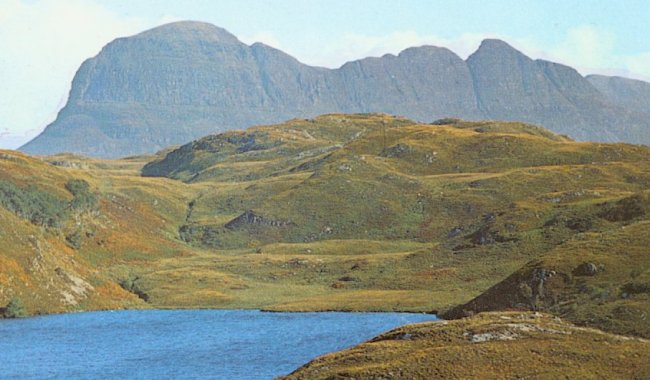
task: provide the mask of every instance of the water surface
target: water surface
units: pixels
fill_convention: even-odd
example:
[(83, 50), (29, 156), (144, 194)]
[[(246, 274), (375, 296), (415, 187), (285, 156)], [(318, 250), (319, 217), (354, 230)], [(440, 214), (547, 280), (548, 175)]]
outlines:
[(247, 310), (148, 310), (134, 311), (99, 312), (56, 315), (16, 320), (0, 320), (0, 378), (212, 378), (221, 379), (268, 379), (288, 373), (317, 356), (358, 344), (382, 332), (404, 324), (436, 319), (434, 315), (394, 313), (269, 313)]

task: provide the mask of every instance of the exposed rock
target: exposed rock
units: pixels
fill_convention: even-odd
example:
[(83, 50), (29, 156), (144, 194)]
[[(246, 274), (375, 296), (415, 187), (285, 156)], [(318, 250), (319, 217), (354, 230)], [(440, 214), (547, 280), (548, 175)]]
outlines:
[(17, 161), (18, 158), (14, 155), (2, 152), (0, 152), (0, 159), (6, 160)]
[(48, 163), (54, 166), (64, 167), (67, 168), (84, 169), (88, 169), (88, 165), (83, 163), (73, 161), (65, 160), (50, 160), (52, 161), (48, 161)]
[(531, 274), (530, 284), (530, 288), (532, 292), (530, 302), (533, 309), (538, 309), (538, 300), (544, 297), (544, 285), (547, 280), (555, 275), (557, 272), (543, 268), (534, 268)]
[(292, 225), (293, 223), (289, 221), (285, 221), (270, 219), (262, 216), (255, 213), (251, 210), (244, 211), (244, 213), (227, 223), (224, 227), (230, 229), (236, 229), (241, 228), (247, 225), (258, 225), (263, 226), (282, 227), (286, 227)]
[(305, 259), (296, 258), (292, 258), (286, 263), (290, 266), (304, 266), (309, 264), (309, 261)]
[(69, 288), (61, 292), (62, 301), (67, 304), (73, 306), (78, 304), (80, 300), (86, 298), (89, 291), (94, 290), (93, 286), (81, 278), (74, 275), (59, 267), (55, 268), (55, 273), (63, 279), (67, 284)]
[(604, 209), (599, 214), (600, 217), (611, 222), (626, 222), (646, 214), (646, 208), (650, 207), (650, 201), (645, 197), (638, 195), (634, 195), (622, 199), (614, 203), (607, 203), (603, 205)]
[(399, 143), (395, 145), (387, 148), (383, 150), (380, 154), (380, 156), (390, 158), (399, 158), (411, 153), (415, 151), (410, 145)]
[(585, 262), (576, 267), (572, 272), (573, 275), (580, 276), (593, 276), (597, 274), (598, 270), (598, 268), (596, 264), (589, 262)]
[(453, 229), (448, 232), (447, 236), (448, 238), (452, 238), (457, 236), (461, 234), (463, 232), (463, 228), (461, 227), (454, 227)]
[(352, 166), (348, 164), (342, 164), (338, 166), (338, 170), (343, 171), (352, 171)]
[(490, 332), (475, 334), (467, 334), (469, 339), (473, 343), (479, 343), (497, 340), (498, 341), (506, 341), (518, 339), (520, 336), (512, 331), (506, 330), (498, 331)]
[(493, 244), (496, 242), (495, 238), (490, 230), (491, 229), (487, 226), (481, 228), (473, 234), (471, 236), (471, 243), (479, 245), (486, 245)]

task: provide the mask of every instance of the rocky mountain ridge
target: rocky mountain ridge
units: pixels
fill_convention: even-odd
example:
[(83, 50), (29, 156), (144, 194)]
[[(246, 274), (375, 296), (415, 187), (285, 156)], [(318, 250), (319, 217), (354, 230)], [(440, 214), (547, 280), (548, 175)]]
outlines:
[(532, 60), (503, 41), (487, 40), (465, 61), (448, 49), (430, 46), (409, 48), (396, 55), (388, 54), (378, 58), (367, 58), (347, 63), (335, 70), (305, 65), (278, 49), (259, 43), (246, 45), (222, 28), (199, 22), (177, 22), (152, 29), (131, 37), (117, 39), (105, 46), (99, 54), (83, 63), (74, 78), (68, 102), (56, 119), (37, 137), (21, 148), (25, 152), (42, 155), (67, 152), (100, 157), (115, 157), (153, 152), (212, 133), (333, 112), (387, 112), (426, 122), (445, 117), (458, 117), (470, 120), (487, 119), (512, 120), (534, 123), (581, 140), (650, 143), (650, 111), (647, 106), (631, 99), (639, 97), (616, 95), (636, 87), (637, 81), (617, 81), (617, 91), (609, 90), (594, 77), (586, 78), (570, 67), (542, 60)]

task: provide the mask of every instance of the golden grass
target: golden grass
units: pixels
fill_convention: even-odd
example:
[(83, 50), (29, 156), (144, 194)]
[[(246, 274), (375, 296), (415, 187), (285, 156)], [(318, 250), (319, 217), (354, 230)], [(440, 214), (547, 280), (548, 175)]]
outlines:
[(405, 326), (378, 336), (370, 341), (340, 352), (326, 355), (316, 359), (282, 379), (384, 378), (405, 379), (434, 379), (467, 378), (495, 379), (510, 378), (541, 378), (545, 379), (572, 378), (588, 379), (595, 378), (647, 378), (650, 374), (650, 350), (648, 341), (632, 339), (574, 326), (548, 315), (525, 313), (490, 313), (456, 321), (423, 323)]
[[(625, 333), (645, 331), (635, 313), (644, 311), (649, 302), (642, 293), (625, 300), (601, 301), (602, 293), (617, 294), (628, 281), (632, 267), (641, 268), (644, 278), (646, 258), (632, 239), (648, 235), (644, 223), (647, 213), (628, 221), (611, 221), (599, 216), (612, 202), (650, 189), (650, 148), (630, 145), (577, 143), (539, 128), (517, 123), (456, 121), (448, 125), (427, 125), (385, 115), (333, 115), (308, 120), (296, 119), (280, 125), (260, 126), (226, 135), (244, 137), (254, 134), (267, 149), (239, 151), (239, 145), (227, 143), (222, 150), (197, 151), (169, 167), (171, 178), (140, 177), (140, 171), (149, 160), (161, 165), (165, 155), (114, 160), (100, 160), (64, 155), (36, 159), (10, 150), (1, 152), (9, 157), (0, 159), (0, 178), (23, 186), (32, 185), (70, 200), (64, 183), (73, 178), (85, 179), (100, 200), (97, 212), (69, 216), (60, 229), (42, 229), (1, 208), (0, 256), (2, 260), (0, 306), (15, 294), (25, 299), (30, 312), (137, 307), (165, 307), (266, 308), (276, 310), (441, 310), (471, 300), (532, 261), (543, 259), (567, 272), (581, 260), (596, 260), (611, 269), (584, 284), (589, 288), (571, 307), (551, 310), (578, 321)], [(240, 230), (225, 229), (224, 225), (248, 209), (269, 219), (293, 222), (289, 227), (248, 226)], [(94, 288), (72, 305), (62, 302), (61, 292), (70, 291), (70, 281), (56, 272), (58, 267), (93, 284)], [(133, 279), (151, 298), (146, 302), (116, 284)], [(181, 241), (178, 229), (185, 225), (208, 230)], [(81, 246), (77, 251), (66, 245), (65, 236), (80, 230)], [(588, 221), (585, 232), (568, 228), (575, 218)], [(476, 235), (484, 230), (491, 234), (487, 244), (479, 244)], [(619, 231), (632, 231), (612, 240), (602, 236), (619, 236)], [(211, 137), (201, 143), (219, 142), (220, 137)], [(39, 245), (42, 259), (34, 261)]]

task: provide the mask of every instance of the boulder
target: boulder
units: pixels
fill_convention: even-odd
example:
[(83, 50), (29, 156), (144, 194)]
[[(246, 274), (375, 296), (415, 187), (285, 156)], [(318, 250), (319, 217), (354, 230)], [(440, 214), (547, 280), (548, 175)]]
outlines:
[(584, 262), (578, 266), (572, 271), (573, 275), (578, 276), (593, 276), (597, 274), (598, 270), (598, 268), (596, 264), (589, 262)]

